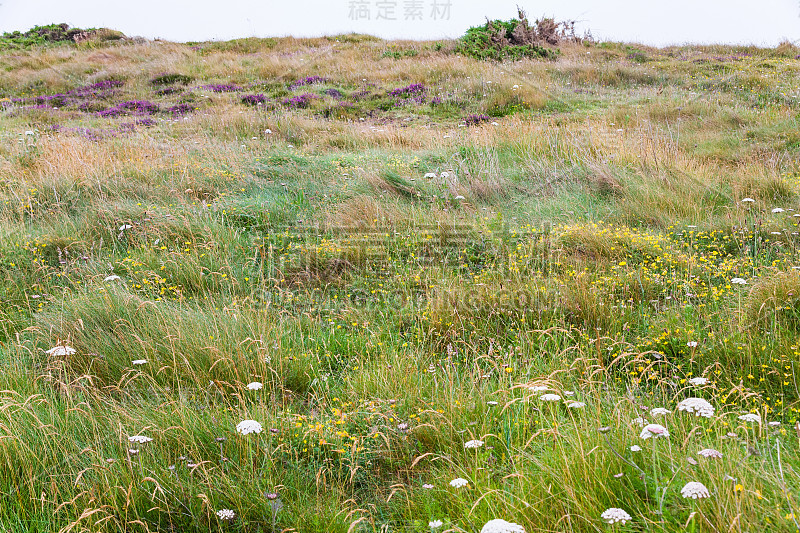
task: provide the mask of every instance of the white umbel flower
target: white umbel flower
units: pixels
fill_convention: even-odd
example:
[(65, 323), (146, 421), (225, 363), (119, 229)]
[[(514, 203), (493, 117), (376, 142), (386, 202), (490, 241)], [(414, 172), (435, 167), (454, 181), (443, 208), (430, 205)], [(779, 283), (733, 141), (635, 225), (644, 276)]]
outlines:
[(637, 417), (630, 422), (634, 425), (637, 425), (641, 427), (642, 427), (646, 426), (649, 422), (645, 419), (641, 417)]
[(713, 406), (707, 401), (704, 399), (691, 397), (693, 398), (686, 398), (679, 403), (677, 407), (679, 411), (684, 411), (695, 414), (695, 416), (709, 418), (713, 416), (715, 410)]
[(119, 275), (113, 274), (104, 278), (104, 282), (108, 282), (120, 280), (121, 278)]
[(671, 411), (665, 408), (661, 407), (656, 407), (658, 408), (653, 408), (650, 412), (651, 415), (655, 417), (656, 416), (664, 416), (672, 413), (671, 412)]
[(730, 280), (731, 284), (746, 285), (747, 283), (748, 282), (744, 279), (739, 277), (735, 277)]
[(578, 401), (571, 401), (567, 406), (568, 408), (573, 409), (580, 409), (586, 407), (586, 403)]
[(224, 520), (229, 521), (234, 519), (236, 515), (234, 511), (230, 509), (224, 509), (217, 511), (216, 514), (220, 520)]
[(700, 386), (704, 385), (708, 383), (708, 379), (704, 377), (697, 377), (689, 379), (689, 383), (692, 385), (696, 386)]
[(748, 413), (737, 417), (740, 418), (738, 419), (743, 421), (748, 422), (760, 423), (761, 419), (759, 414), (753, 413)]
[(454, 479), (449, 483), (452, 487), (456, 488), (460, 488), (465, 486), (468, 485), (468, 481), (466, 479), (462, 478), (458, 478)]
[(443, 522), (440, 520), (433, 520), (428, 523), (429, 528), (433, 529), (437, 529), (443, 525)]
[(601, 518), (609, 524), (614, 524), (618, 522), (622, 523), (624, 525), (626, 521), (632, 520), (631, 516), (627, 512), (622, 509), (618, 508), (609, 508), (601, 514)]
[(149, 437), (141, 435), (136, 435), (128, 438), (129, 442), (141, 444), (151, 442), (153, 439)]
[(669, 436), (669, 432), (664, 426), (657, 424), (647, 424), (643, 429), (640, 435), (640, 438), (647, 439), (651, 437), (656, 438), (665, 438)]
[(556, 402), (561, 400), (561, 396), (557, 394), (548, 393), (543, 395), (538, 398), (542, 401), (551, 402)]
[(56, 346), (46, 351), (47, 354), (52, 356), (61, 357), (74, 354), (76, 351), (75, 349), (67, 345), (61, 346)]
[(535, 384), (527, 384), (523, 385), (523, 387), (532, 392), (542, 392), (548, 390), (549, 390), (549, 386), (537, 384), (533, 383)]
[(630, 451), (633, 452), (639, 452), (643, 449), (639, 446), (637, 445), (633, 445), (630, 447)]
[(486, 523), (481, 530), (481, 533), (525, 533), (524, 526), (501, 519), (493, 519)]
[(467, 449), (474, 449), (479, 448), (484, 445), (484, 441), (480, 440), (471, 440), (464, 443), (464, 448)]
[(258, 390), (262, 389), (263, 385), (262, 383), (258, 382), (252, 382), (247, 385), (247, 389), (252, 390)]
[(691, 499), (699, 499), (706, 498), (710, 497), (710, 493), (708, 489), (702, 483), (693, 481), (688, 483), (681, 489), (681, 493), (684, 498)]
[(709, 448), (698, 451), (698, 455), (708, 458), (722, 458), (723, 456), (724, 455), (720, 452), (714, 449), (707, 449)]
[(136, 359), (138, 360), (133, 360), (132, 363), (133, 365), (137, 365), (137, 366), (146, 364), (148, 360), (144, 359)]
[(748, 197), (741, 200), (742, 203), (753, 203), (756, 201), (752, 198), (750, 198)]
[(781, 213), (785, 211), (783, 208), (777, 207), (771, 210), (772, 213)]
[(236, 425), (236, 431), (243, 435), (247, 435), (251, 433), (260, 433), (263, 429), (261, 424), (259, 422), (252, 420), (245, 420)]

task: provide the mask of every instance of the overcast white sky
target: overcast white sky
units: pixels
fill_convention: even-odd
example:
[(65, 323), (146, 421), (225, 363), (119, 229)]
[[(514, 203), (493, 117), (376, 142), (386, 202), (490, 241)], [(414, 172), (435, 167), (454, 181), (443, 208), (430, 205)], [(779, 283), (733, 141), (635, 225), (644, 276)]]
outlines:
[(127, 34), (178, 41), (222, 39), (253, 36), (319, 36), (356, 31), (388, 38), (431, 39), (460, 36), (467, 27), (482, 23), (486, 17), (507, 19), (515, 16), (517, 3), (533, 18), (543, 15), (583, 21), (582, 27), (590, 29), (596, 38), (659, 45), (691, 43), (733, 43), (775, 45), (783, 40), (800, 41), (800, 0), (541, 0), (537, 1), (513, 0), (263, 0), (143, 0), (126, 2), (115, 0), (0, 0), (0, 31), (24, 30), (38, 24), (64, 22), (81, 27), (111, 27)]

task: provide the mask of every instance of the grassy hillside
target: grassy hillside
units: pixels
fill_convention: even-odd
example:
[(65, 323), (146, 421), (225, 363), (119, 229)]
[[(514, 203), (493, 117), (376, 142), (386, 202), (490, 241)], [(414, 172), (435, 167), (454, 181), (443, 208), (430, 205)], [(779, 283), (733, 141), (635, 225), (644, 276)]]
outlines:
[[(658, 49), (618, 43), (566, 44), (554, 59), (487, 63), (460, 56), (454, 42), (387, 42), (363, 35), (316, 39), (259, 39), (183, 44), (122, 40), (0, 50), (0, 525), (8, 532), (389, 532), (478, 532), (489, 519), (504, 519), (532, 531), (797, 531), (800, 512), (800, 279), (798, 249), (800, 210), (800, 49), (713, 46)], [(601, 516), (608, 508), (622, 508), (632, 519), (610, 525)]]

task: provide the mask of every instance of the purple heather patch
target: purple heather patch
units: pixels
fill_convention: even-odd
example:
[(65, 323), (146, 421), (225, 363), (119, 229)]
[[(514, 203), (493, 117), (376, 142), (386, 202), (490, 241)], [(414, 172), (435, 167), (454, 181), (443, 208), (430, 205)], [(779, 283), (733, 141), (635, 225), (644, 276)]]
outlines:
[(164, 112), (174, 115), (174, 116), (179, 115), (184, 115), (193, 112), (194, 108), (190, 104), (182, 103), (181, 104), (177, 104), (164, 110)]
[(310, 76), (297, 80), (289, 85), (289, 89), (293, 90), (299, 87), (304, 86), (311, 85), (319, 83), (324, 83), (328, 81), (326, 78), (319, 76)]
[(260, 94), (251, 94), (242, 96), (241, 100), (243, 104), (254, 106), (262, 104), (267, 101), (267, 97), (263, 94), (259, 93)]
[(482, 114), (470, 114), (465, 118), (465, 122), (467, 126), (471, 126), (478, 125), (482, 123), (490, 120), (489, 116)]
[(148, 127), (153, 126), (157, 124), (156, 120), (149, 118), (145, 118), (139, 119), (131, 123), (124, 123), (119, 126), (120, 131), (124, 128), (133, 128), (137, 126)]
[(131, 133), (138, 127), (148, 127), (156, 125), (156, 121), (150, 118), (137, 119), (133, 122), (122, 123), (116, 128), (99, 130), (97, 129), (82, 127), (72, 127), (68, 128), (57, 124), (49, 127), (53, 132), (66, 133), (73, 132), (91, 141), (96, 142), (108, 137), (115, 137), (119, 134)]
[(159, 105), (146, 101), (126, 101), (106, 110), (99, 112), (99, 115), (103, 117), (116, 117), (116, 116), (132, 114), (139, 115), (151, 115), (157, 113), (159, 110)]
[(238, 85), (232, 84), (210, 84), (208, 85), (201, 86), (201, 88), (212, 91), (217, 93), (226, 92), (234, 92), (239, 91), (244, 89)]
[(405, 87), (399, 88), (389, 91), (389, 95), (394, 96), (412, 96), (423, 95), (425, 92), (425, 88), (424, 84), (420, 83), (414, 83)]
[(350, 98), (354, 101), (358, 101), (370, 96), (371, 92), (368, 90), (361, 90), (350, 95)]
[(63, 107), (90, 98), (108, 98), (114, 94), (114, 89), (123, 85), (123, 81), (111, 79), (79, 87), (64, 93), (58, 93), (50, 95), (42, 95), (29, 98), (17, 98), (13, 100), (14, 102), (38, 104), (46, 104), (52, 106)]
[(320, 98), (312, 93), (304, 93), (304, 94), (289, 98), (283, 99), (282, 104), (288, 107), (297, 108), (304, 108), (308, 107), (313, 99)]
[(70, 92), (79, 95), (92, 95), (100, 91), (105, 91), (123, 86), (125, 82), (118, 80), (110, 79), (80, 87)]

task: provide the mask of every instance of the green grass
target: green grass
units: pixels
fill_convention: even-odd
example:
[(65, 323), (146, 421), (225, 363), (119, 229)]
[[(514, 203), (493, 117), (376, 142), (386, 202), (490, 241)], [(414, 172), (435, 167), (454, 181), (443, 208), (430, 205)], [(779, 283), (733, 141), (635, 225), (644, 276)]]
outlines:
[[(0, 52), (0, 240), (0, 523), (7, 531), (36, 533), (174, 531), (431, 532), (430, 521), (442, 520), (440, 531), (478, 532), (489, 519), (502, 518), (533, 531), (797, 531), (800, 503), (798, 272), (797, 61), (789, 48), (687, 46), (659, 49), (624, 43), (567, 44), (553, 61), (484, 62), (453, 54), (459, 43), (393, 43), (358, 34), (314, 39), (245, 39), (223, 43), (97, 43), (115, 58), (110, 66), (79, 45)], [(33, 108), (36, 97), (75, 90), (111, 76), (126, 83), (91, 103), (149, 100), (163, 108), (185, 100), (197, 108), (183, 117), (154, 113), (152, 125), (122, 126), (143, 117), (103, 118), (68, 96), (58, 108)], [(688, 397), (704, 398), (716, 408), (710, 419), (677, 410)], [(641, 418), (667, 426), (669, 438), (641, 439)], [(711, 497), (697, 500), (682, 498), (681, 489), (691, 480), (705, 484)], [(602, 512), (620, 507), (633, 517), (625, 526), (603, 523)], [(281, 101), (308, 91), (317, 96), (306, 109), (290, 108)], [(426, 86), (414, 99), (389, 94), (414, 82)], [(235, 429), (242, 420), (257, 420), (264, 430), (244, 436)], [(245, 90), (217, 93), (200, 86), (234, 82)], [(265, 94), (262, 106), (244, 106), (242, 94)], [(316, 74), (326, 80), (292, 89), (291, 83)], [(473, 112), (493, 119), (468, 127), (463, 121)], [(705, 447), (721, 451), (721, 460), (697, 455)], [(216, 514), (225, 508), (236, 514), (229, 522)], [(760, 423), (739, 419), (757, 412)]]

